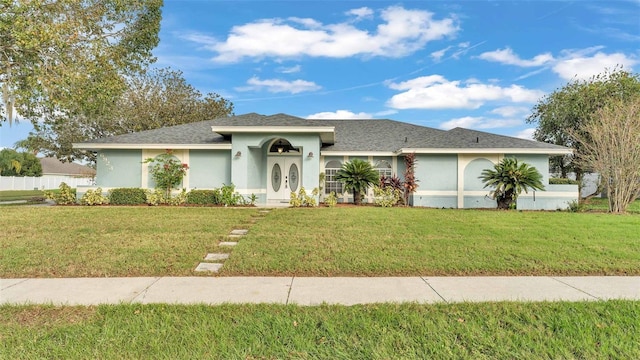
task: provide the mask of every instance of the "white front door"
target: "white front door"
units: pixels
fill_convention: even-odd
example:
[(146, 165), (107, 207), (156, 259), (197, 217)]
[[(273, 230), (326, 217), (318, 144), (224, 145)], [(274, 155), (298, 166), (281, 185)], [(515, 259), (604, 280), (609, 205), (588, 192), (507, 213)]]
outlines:
[(268, 156), (268, 173), (267, 196), (267, 201), (278, 202), (289, 202), (291, 191), (296, 192), (299, 190), (301, 181), (301, 165), (300, 156), (292, 156), (281, 155), (277, 156)]

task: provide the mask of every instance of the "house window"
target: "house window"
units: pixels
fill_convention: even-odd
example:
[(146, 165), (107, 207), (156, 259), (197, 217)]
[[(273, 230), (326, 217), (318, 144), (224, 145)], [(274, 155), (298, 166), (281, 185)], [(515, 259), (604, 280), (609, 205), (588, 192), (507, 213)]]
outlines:
[(340, 161), (333, 160), (328, 162), (325, 167), (325, 194), (329, 194), (333, 191), (337, 194), (341, 194), (343, 191), (342, 182), (336, 180), (335, 177), (336, 173), (341, 169), (342, 165)]
[(393, 173), (391, 164), (386, 160), (379, 160), (374, 166), (374, 170), (378, 171), (379, 177), (379, 178), (383, 176), (388, 177), (392, 177)]

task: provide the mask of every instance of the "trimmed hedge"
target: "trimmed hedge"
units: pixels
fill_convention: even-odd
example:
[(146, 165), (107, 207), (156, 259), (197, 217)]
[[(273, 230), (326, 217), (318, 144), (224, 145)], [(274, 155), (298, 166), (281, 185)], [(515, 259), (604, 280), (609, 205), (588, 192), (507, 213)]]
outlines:
[(109, 195), (109, 202), (113, 205), (137, 205), (146, 204), (146, 197), (145, 190), (140, 188), (118, 188), (110, 190)]
[(217, 205), (221, 203), (221, 192), (218, 188), (214, 190), (191, 190), (187, 195), (186, 202), (187, 204), (206, 205)]
[(563, 185), (568, 185), (566, 184), (575, 185), (579, 185), (579, 182), (575, 180), (564, 178), (549, 178), (549, 184), (556, 185), (554, 184)]

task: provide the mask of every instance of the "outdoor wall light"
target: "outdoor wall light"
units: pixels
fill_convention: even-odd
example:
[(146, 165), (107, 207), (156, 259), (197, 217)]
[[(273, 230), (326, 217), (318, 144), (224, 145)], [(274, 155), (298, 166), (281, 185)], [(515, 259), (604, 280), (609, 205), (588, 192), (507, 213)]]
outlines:
[(241, 157), (242, 154), (241, 151), (237, 151), (237, 153), (235, 155), (236, 159), (237, 158)]
[(313, 158), (314, 156), (313, 152), (309, 152), (308, 157), (309, 158)]

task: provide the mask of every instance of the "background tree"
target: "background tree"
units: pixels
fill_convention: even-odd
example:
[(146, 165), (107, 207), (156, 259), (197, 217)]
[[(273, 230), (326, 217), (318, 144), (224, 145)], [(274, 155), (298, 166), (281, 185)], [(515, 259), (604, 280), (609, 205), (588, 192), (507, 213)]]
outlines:
[(81, 159), (91, 162), (95, 162), (95, 155), (91, 152), (72, 148), (72, 143), (80, 142), (92, 139), (206, 120), (233, 114), (233, 104), (216, 94), (210, 93), (203, 97), (201, 93), (186, 82), (181, 72), (169, 69), (160, 69), (149, 71), (131, 78), (127, 81), (127, 90), (115, 100), (113, 106), (101, 113), (88, 114), (78, 114), (70, 119), (67, 114), (59, 114), (56, 121), (34, 124), (35, 131), (25, 140), (20, 142), (20, 146), (30, 150), (35, 149), (49, 156), (55, 156), (63, 160), (70, 161)]
[(498, 209), (510, 209), (517, 204), (517, 198), (523, 192), (528, 193), (528, 189), (539, 190), (544, 190), (544, 186), (542, 183), (542, 176), (538, 170), (526, 163), (519, 163), (517, 159), (513, 158), (505, 158), (493, 167), (495, 169), (485, 169), (479, 177), (485, 184), (485, 188), (489, 187), (492, 188), (491, 195), (497, 202)]
[(640, 196), (640, 94), (636, 94), (636, 96), (629, 100), (620, 99), (610, 103), (597, 111), (595, 120), (584, 125), (580, 132), (576, 132), (576, 138), (581, 144), (583, 151), (576, 161), (583, 167), (592, 169), (599, 173), (605, 184), (609, 206), (609, 211), (617, 213), (625, 212), (629, 203), (633, 201)]
[(343, 183), (345, 192), (352, 191), (355, 205), (360, 205), (361, 201), (361, 194), (366, 193), (367, 189), (373, 184), (376, 184), (379, 180), (379, 176), (378, 172), (374, 170), (372, 166), (369, 162), (358, 159), (354, 159), (349, 162), (344, 163), (341, 168), (341, 169), (336, 172), (335, 178)]
[[(534, 106), (532, 114), (527, 118), (527, 122), (538, 124), (533, 138), (540, 141), (574, 148), (574, 155), (579, 156), (584, 153), (583, 142), (575, 142), (575, 134), (588, 141), (589, 134), (584, 131), (584, 126), (593, 120), (598, 110), (604, 107), (609, 103), (621, 99), (627, 99), (636, 94), (640, 93), (640, 76), (617, 68), (612, 71), (606, 71), (587, 80), (573, 80), (563, 87), (544, 97)], [(583, 174), (592, 170), (575, 161), (576, 157), (568, 156), (552, 157), (550, 163), (552, 171), (556, 171), (566, 178), (569, 172), (574, 172), (577, 180), (581, 183)]]
[(4, 149), (0, 151), (0, 175), (5, 176), (42, 176), (42, 167), (38, 158), (33, 154), (26, 152), (20, 152), (10, 149)]
[(29, 1), (0, 0), (0, 89), (7, 113), (0, 113), (0, 125), (7, 120), (11, 123), (14, 109), (34, 123), (38, 121), (54, 121), (51, 116), (64, 113), (71, 119), (80, 114), (88, 115), (103, 112), (117, 95), (126, 89), (125, 77), (137, 73), (154, 60), (151, 51), (159, 42), (158, 34), (160, 25), (162, 0), (55, 0), (33, 0)]

